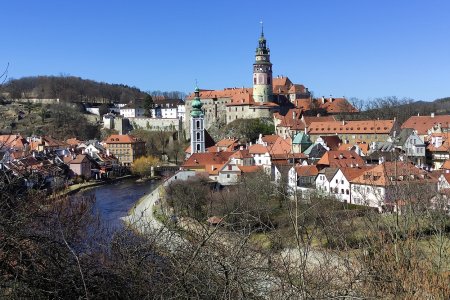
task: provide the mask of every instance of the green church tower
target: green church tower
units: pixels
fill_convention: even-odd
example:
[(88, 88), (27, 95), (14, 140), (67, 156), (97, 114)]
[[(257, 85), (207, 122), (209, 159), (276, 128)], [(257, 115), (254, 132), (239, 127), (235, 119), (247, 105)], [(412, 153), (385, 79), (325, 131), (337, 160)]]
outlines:
[(200, 153), (205, 152), (205, 130), (204, 113), (202, 109), (203, 104), (200, 99), (200, 91), (197, 86), (194, 93), (195, 94), (194, 98), (191, 103), (192, 108), (190, 115), (191, 121), (190, 126), (191, 148), (191, 154), (196, 153)]

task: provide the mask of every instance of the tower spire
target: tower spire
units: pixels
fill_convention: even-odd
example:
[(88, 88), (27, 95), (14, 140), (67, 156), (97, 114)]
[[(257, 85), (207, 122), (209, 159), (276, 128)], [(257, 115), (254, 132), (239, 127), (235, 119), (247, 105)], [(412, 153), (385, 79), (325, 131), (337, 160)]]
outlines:
[(260, 22), (261, 26), (261, 36), (263, 39), (264, 35), (264, 27), (262, 19)]

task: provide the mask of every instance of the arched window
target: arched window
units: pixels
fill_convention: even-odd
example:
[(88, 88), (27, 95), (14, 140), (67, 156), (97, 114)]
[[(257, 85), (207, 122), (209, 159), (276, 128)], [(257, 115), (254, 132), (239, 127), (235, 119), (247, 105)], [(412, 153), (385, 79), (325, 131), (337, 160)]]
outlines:
[(201, 147), (200, 144), (197, 144), (196, 149), (197, 147), (197, 152), (199, 152)]
[(200, 140), (200, 132), (197, 132), (197, 140)]
[(200, 129), (200, 121), (198, 120), (197, 119), (196, 124), (197, 129)]

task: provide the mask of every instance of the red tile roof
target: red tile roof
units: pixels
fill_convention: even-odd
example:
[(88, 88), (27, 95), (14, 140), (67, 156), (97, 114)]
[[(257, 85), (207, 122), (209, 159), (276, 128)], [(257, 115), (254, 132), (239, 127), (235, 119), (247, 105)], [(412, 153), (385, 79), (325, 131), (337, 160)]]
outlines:
[(332, 167), (345, 167), (356, 166), (356, 165), (360, 166), (364, 165), (364, 160), (358, 155), (353, 151), (327, 151), (317, 163), (317, 165), (320, 165)]
[(318, 171), (319, 172), (316, 166), (314, 165), (309, 165), (305, 166), (297, 166), (296, 165), (295, 170), (298, 176), (305, 176), (303, 177), (310, 176), (314, 176), (318, 175)]
[(250, 153), (249, 154), (249, 150), (245, 149), (246, 150), (239, 150), (233, 153), (230, 157), (231, 158), (235, 158), (239, 159), (250, 158), (252, 157)]
[(262, 154), (269, 153), (269, 151), (268, 147), (265, 146), (260, 144), (254, 144), (248, 148), (250, 154)]
[[(238, 139), (232, 138), (225, 138), (216, 143), (215, 146), (219, 147), (223, 147), (228, 148), (237, 145)], [(234, 149), (229, 149), (232, 150)]]
[[(252, 95), (253, 93), (253, 89), (251, 88), (226, 88), (223, 90), (200, 90), (200, 91), (199, 95), (201, 99), (224, 98), (231, 98), (236, 95)], [(194, 97), (194, 93), (191, 93), (187, 98), (188, 100), (192, 100)]]
[(200, 168), (204, 167), (208, 165), (221, 165), (228, 161), (229, 157), (234, 153), (232, 152), (217, 152), (211, 153), (208, 152), (204, 153), (193, 153), (182, 165), (183, 168)]
[(16, 135), (10, 134), (12, 135), (0, 135), (0, 149), (7, 147), (16, 149), (21, 150), (28, 144), (27, 140), (20, 135)]
[(394, 181), (396, 184), (407, 183), (427, 183), (425, 182), (435, 183), (436, 179), (432, 177), (425, 171), (416, 167), (412, 164), (407, 162), (403, 162), (386, 162), (364, 171), (362, 174), (356, 177), (351, 181), (352, 183), (382, 186), (392, 185)]
[(450, 120), (450, 115), (437, 115), (435, 116), (412, 116), (402, 124), (401, 128), (412, 128), (417, 131), (419, 135), (426, 135), (430, 129), (439, 124), (440, 124), (442, 128), (449, 128)]
[(121, 144), (138, 143), (142, 143), (144, 142), (140, 139), (132, 135), (112, 135), (103, 141), (108, 144), (116, 144), (120, 143)]
[(389, 134), (392, 130), (395, 124), (395, 120), (366, 120), (362, 121), (351, 121), (317, 122), (312, 122), (308, 129), (308, 133), (313, 134), (347, 134), (351, 133), (360, 134)]

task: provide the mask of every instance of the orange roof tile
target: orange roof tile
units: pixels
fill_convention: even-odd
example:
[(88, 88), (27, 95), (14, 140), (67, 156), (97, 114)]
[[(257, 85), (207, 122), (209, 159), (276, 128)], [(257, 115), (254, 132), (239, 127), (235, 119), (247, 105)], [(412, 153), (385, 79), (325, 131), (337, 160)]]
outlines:
[(416, 167), (412, 164), (407, 162), (385, 162), (365, 171), (360, 175), (351, 180), (352, 183), (382, 186), (390, 185), (394, 182), (398, 184), (415, 182), (413, 183), (435, 183), (436, 179), (431, 176), (425, 171)]
[(254, 144), (248, 148), (250, 154), (262, 154), (269, 153), (269, 149), (265, 146), (260, 144)]
[(144, 142), (140, 139), (132, 135), (112, 135), (103, 141), (108, 144), (114, 144), (121, 143), (119, 144), (134, 143), (142, 143)]
[(224, 138), (215, 144), (215, 146), (220, 147), (224, 147), (228, 148), (229, 147), (237, 144), (238, 140), (239, 139), (231, 138)]
[(428, 130), (439, 124), (444, 128), (448, 128), (450, 123), (450, 115), (437, 115), (435, 116), (413, 116), (404, 122), (401, 127), (402, 129), (407, 128), (411, 128), (417, 131), (419, 135), (424, 135), (428, 133)]
[(359, 176), (365, 171), (369, 170), (370, 169), (374, 167), (372, 166), (357, 166), (359, 167), (353, 166), (355, 167), (341, 167), (340, 169), (349, 182), (350, 181)]
[(69, 146), (74, 147), (75, 147), (81, 144), (83, 142), (81, 141), (76, 138), (70, 138), (66, 140), (66, 142)]
[(308, 133), (313, 134), (346, 134), (350, 133), (373, 134), (389, 134), (392, 130), (396, 120), (365, 120), (363, 121), (344, 121), (312, 122), (308, 129)]
[(245, 150), (247, 149), (243, 150), (239, 150), (233, 153), (230, 157), (231, 158), (235, 158), (239, 159), (250, 158), (252, 157), (249, 152), (249, 150)]
[[(200, 90), (200, 91), (199, 95), (201, 99), (224, 98), (231, 98), (236, 95), (252, 95), (253, 93), (253, 89), (251, 88), (226, 88), (223, 90)], [(191, 93), (187, 98), (187, 100), (192, 100), (194, 97), (194, 93)]]
[(297, 166), (296, 165), (295, 170), (298, 176), (314, 176), (318, 175), (318, 171), (319, 172), (316, 166), (314, 165), (308, 165), (306, 166)]
[(16, 135), (12, 134), (10, 135), (0, 135), (0, 149), (6, 147), (18, 149), (22, 150), (25, 146), (27, 144), (28, 144), (27, 140), (22, 137), (21, 135)]
[(200, 168), (204, 167), (206, 171), (206, 166), (217, 165), (222, 165), (227, 162), (229, 158), (234, 152), (216, 152), (212, 153), (206, 152), (204, 153), (193, 153), (182, 165), (183, 168)]
[(364, 165), (364, 160), (358, 155), (353, 151), (340, 151), (331, 151), (325, 152), (321, 159), (317, 163), (317, 165), (321, 165), (333, 167), (345, 167), (356, 166), (356, 165), (360, 166)]
[(445, 162), (443, 164), (440, 169), (450, 170), (450, 160), (445, 160)]

